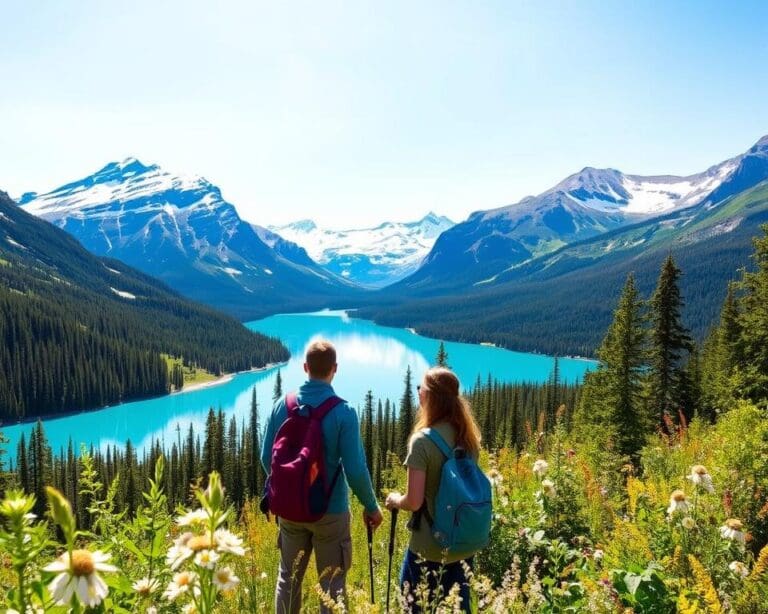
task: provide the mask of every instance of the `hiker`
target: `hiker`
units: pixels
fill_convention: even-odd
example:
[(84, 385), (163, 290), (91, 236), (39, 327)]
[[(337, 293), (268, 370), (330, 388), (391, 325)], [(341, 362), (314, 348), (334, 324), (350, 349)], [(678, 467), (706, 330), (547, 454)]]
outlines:
[[(430, 600), (445, 599), (454, 584), (460, 584), (461, 611), (470, 612), (470, 592), (464, 564), (471, 570), (474, 552), (487, 545), (492, 514), (490, 482), (476, 464), (480, 449), (481, 435), (468, 403), (459, 393), (459, 381), (453, 372), (442, 366), (427, 370), (418, 388), (420, 406), (404, 464), (408, 467), (406, 494), (390, 493), (386, 500), (386, 507), (391, 510), (399, 509), (414, 512), (408, 525), (411, 530), (410, 541), (403, 561), (400, 578), (401, 589), (411, 612), (418, 613), (428, 604), (417, 603), (416, 587), (425, 582), (429, 586)], [(448, 472), (442, 471), (451, 462)]]
[[(276, 614), (297, 614), (301, 608), (302, 597), (301, 586), (310, 555), (314, 549), (318, 575), (322, 589), (333, 598), (345, 597), (345, 577), (351, 565), (352, 546), (351, 542), (348, 485), (364, 507), (363, 518), (365, 523), (376, 529), (382, 522), (382, 514), (377, 503), (361, 442), (357, 413), (336, 396), (331, 384), (337, 371), (336, 350), (328, 340), (315, 340), (308, 346), (305, 357), (304, 370), (309, 377), (298, 390), (277, 401), (267, 421), (261, 458), (268, 477), (263, 508), (268, 507), (279, 519), (278, 547), (280, 551), (280, 562), (275, 599)], [(281, 460), (287, 453), (290, 459), (299, 457), (299, 451), (312, 457), (313, 451), (317, 458), (298, 480), (289, 474), (290, 468), (299, 465)], [(310, 420), (288, 419), (289, 415), (310, 416), (314, 411), (316, 418), (322, 414), (319, 432), (315, 431), (316, 440), (312, 440)], [(321, 612), (331, 611), (323, 606)]]

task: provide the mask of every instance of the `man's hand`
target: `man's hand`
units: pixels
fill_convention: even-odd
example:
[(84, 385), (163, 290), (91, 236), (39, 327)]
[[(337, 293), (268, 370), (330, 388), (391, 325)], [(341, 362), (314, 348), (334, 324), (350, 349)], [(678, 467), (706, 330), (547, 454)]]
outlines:
[(372, 513), (369, 513), (365, 511), (363, 513), (363, 517), (364, 523), (370, 526), (374, 529), (379, 527), (383, 521), (383, 516), (380, 509), (376, 509), (376, 511)]

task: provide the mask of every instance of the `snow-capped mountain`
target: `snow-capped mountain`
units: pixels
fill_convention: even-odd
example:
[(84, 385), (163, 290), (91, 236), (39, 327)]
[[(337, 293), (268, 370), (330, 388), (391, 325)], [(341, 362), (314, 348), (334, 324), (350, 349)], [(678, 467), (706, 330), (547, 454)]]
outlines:
[(538, 196), (529, 196), (513, 205), (475, 213), (441, 235), (419, 269), (400, 283), (412, 289), (421, 288), (430, 293), (469, 285), (494, 283), (500, 273), (569, 244), (595, 237), (610, 230), (688, 208), (712, 206), (768, 178), (768, 135), (744, 153), (691, 176), (651, 176), (629, 175), (613, 169), (584, 168)]
[(381, 287), (401, 279), (416, 270), (423, 259), (432, 247), (440, 234), (455, 225), (449, 218), (431, 212), (420, 220), (408, 223), (385, 222), (373, 228), (341, 230), (320, 229), (312, 220), (302, 220), (283, 226), (272, 227), (268, 229), (283, 239), (304, 248), (312, 259), (334, 274), (368, 287)]
[(310, 261), (299, 263), (284, 258), (262, 241), (252, 227), (240, 218), (234, 206), (223, 198), (220, 189), (202, 177), (169, 173), (156, 165), (146, 166), (133, 157), (120, 162), (112, 162), (93, 174), (44, 194), (27, 193), (19, 201), (22, 208), (68, 231), (93, 253), (114, 257), (164, 281), (185, 295), (227, 310), (241, 317), (257, 317), (278, 308), (317, 307), (318, 303), (349, 291), (351, 286)]

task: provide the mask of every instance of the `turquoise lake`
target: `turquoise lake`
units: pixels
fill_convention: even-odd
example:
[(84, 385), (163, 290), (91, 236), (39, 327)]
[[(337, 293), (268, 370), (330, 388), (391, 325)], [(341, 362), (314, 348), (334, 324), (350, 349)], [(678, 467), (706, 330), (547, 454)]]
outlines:
[[(186, 392), (45, 420), (43, 426), (55, 455), (65, 448), (71, 438), (77, 450), (81, 443), (101, 448), (112, 445), (123, 446), (128, 438), (140, 451), (154, 440), (163, 440), (169, 445), (192, 424), (201, 433), (209, 407), (223, 410), (228, 417), (234, 414), (239, 421), (246, 420), (250, 410), (252, 388), (256, 388), (261, 416), (270, 408), (276, 373), (280, 369), (285, 391), (295, 388), (304, 381), (303, 364), (304, 349), (311, 340), (322, 336), (333, 342), (337, 349), (339, 367), (334, 383), (336, 392), (354, 406), (361, 406), (366, 392), (372, 390), (375, 398), (399, 401), (407, 366), (412, 367), (414, 390), (424, 372), (434, 361), (440, 341), (417, 335), (406, 329), (383, 327), (366, 320), (356, 319), (341, 311), (326, 311), (309, 314), (283, 314), (244, 324), (253, 330), (281, 339), (291, 353), (291, 359), (285, 364), (263, 371), (238, 373), (223, 383)], [(514, 352), (492, 346), (445, 342), (449, 364), (459, 377), (464, 388), (473, 387), (478, 374), (484, 379), (489, 375), (505, 382), (544, 382), (551, 376), (554, 358), (545, 355)], [(596, 363), (584, 359), (560, 358), (560, 377), (566, 381), (580, 380)], [(1, 427), (10, 442), (6, 447), (11, 459), (15, 459), (17, 443), (22, 432), (27, 437), (34, 423)]]

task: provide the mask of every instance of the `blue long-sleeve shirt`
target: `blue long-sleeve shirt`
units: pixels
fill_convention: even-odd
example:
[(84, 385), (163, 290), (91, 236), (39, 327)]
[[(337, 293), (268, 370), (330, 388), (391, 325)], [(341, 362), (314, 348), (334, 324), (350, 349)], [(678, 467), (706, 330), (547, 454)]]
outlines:
[[(327, 474), (330, 481), (335, 473), (340, 462), (343, 468), (330, 497), (327, 513), (343, 513), (349, 509), (349, 498), (347, 484), (363, 505), (366, 511), (372, 513), (378, 508), (362, 445), (358, 415), (343, 401), (327, 414), (322, 423), (323, 440)], [(287, 418), (287, 411), (284, 397), (276, 402), (267, 421), (261, 455), (261, 462), (268, 476), (270, 472), (271, 452), (275, 437), (280, 427)], [(335, 393), (331, 385), (321, 380), (308, 379), (297, 391), (299, 405), (307, 404), (315, 408)]]

